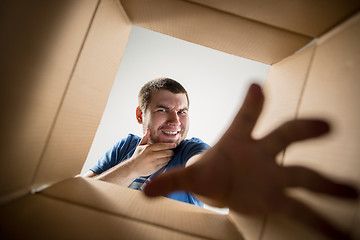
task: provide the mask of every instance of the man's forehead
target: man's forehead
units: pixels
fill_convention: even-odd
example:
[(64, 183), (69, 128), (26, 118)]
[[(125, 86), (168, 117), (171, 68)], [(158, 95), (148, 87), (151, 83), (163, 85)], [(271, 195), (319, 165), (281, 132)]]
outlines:
[(188, 103), (187, 98), (185, 93), (173, 93), (167, 90), (160, 89), (152, 94), (151, 100), (149, 105), (154, 106), (162, 105), (165, 106), (171, 106), (175, 105), (182, 108), (186, 108), (188, 107)]

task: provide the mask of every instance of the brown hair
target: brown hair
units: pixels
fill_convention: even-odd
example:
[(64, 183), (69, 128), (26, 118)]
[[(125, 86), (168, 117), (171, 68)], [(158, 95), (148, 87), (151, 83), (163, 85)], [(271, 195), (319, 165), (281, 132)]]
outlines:
[(142, 111), (146, 111), (147, 108), (151, 100), (152, 94), (156, 92), (161, 89), (170, 91), (171, 92), (175, 94), (180, 93), (184, 93), (186, 96), (189, 106), (189, 99), (188, 94), (184, 87), (181, 84), (174, 80), (169, 78), (160, 78), (149, 81), (145, 84), (141, 89), (138, 96), (138, 100), (139, 106)]

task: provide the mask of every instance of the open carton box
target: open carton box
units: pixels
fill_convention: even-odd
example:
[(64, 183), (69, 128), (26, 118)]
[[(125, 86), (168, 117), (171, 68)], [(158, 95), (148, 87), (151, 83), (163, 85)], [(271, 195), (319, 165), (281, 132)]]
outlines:
[[(76, 238), (179, 239), (323, 239), (321, 235), (290, 220), (274, 216), (245, 216), (231, 211), (227, 216), (165, 198), (148, 199), (140, 192), (99, 181), (75, 177), (80, 171), (89, 150), (103, 111), (133, 24), (211, 48), (272, 65), (264, 90), (268, 100), (253, 136), (261, 137), (283, 121), (300, 117), (324, 117), (330, 119), (334, 132), (327, 137), (293, 145), (277, 158), (278, 162), (285, 165), (299, 164), (313, 168), (330, 177), (360, 185), (360, 152), (358, 147), (360, 140), (360, 110), (358, 106), (360, 86), (360, 1), (301, 1), (297, 2), (281, 0), (268, 1), (154, 0), (59, 0), (50, 2), (42, 1), (1, 1), (0, 30), (2, 34), (1, 43), (1, 120), (0, 229), (1, 239), (72, 239)], [(301, 199), (350, 233), (354, 239), (360, 239), (360, 219), (359, 204), (293, 189), (289, 194)]]

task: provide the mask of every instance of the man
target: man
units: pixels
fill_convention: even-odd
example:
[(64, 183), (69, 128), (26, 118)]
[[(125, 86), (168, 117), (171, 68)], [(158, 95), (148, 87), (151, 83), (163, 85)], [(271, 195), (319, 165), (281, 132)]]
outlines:
[[(140, 91), (138, 99), (139, 105), (136, 110), (136, 118), (138, 123), (142, 124), (144, 134), (143, 138), (130, 134), (124, 139), (118, 143), (103, 156), (98, 162), (85, 176), (119, 184), (120, 185), (140, 190), (157, 174), (162, 173), (172, 168), (187, 166), (193, 162), (198, 154), (209, 148), (209, 146), (197, 138), (185, 139), (189, 128), (188, 114), (189, 102), (188, 94), (181, 84), (169, 78), (160, 78), (149, 82), (144, 85)], [(204, 206), (191, 193), (182, 191), (172, 193), (168, 195), (169, 198), (199, 206)]]
[[(257, 85), (253, 84), (249, 89), (243, 105), (228, 129), (215, 146), (205, 151), (205, 146), (187, 159), (185, 168), (175, 169), (155, 177), (144, 187), (144, 193), (151, 197), (168, 194), (174, 191), (184, 190), (194, 194), (207, 204), (220, 207), (228, 207), (241, 213), (252, 214), (277, 214), (294, 219), (326, 235), (332, 239), (349, 239), (346, 234), (312, 209), (287, 193), (286, 189), (298, 187), (338, 197), (342, 197), (355, 199), (358, 195), (356, 189), (348, 185), (335, 182), (310, 169), (299, 166), (280, 166), (276, 164), (275, 156), (293, 142), (321, 136), (328, 132), (330, 128), (326, 122), (320, 120), (300, 119), (290, 121), (283, 124), (261, 139), (252, 139), (251, 134), (262, 109), (264, 98), (261, 88)], [(188, 102), (186, 93), (170, 93), (166, 90), (159, 90), (151, 94), (148, 108), (141, 105), (137, 110), (138, 121), (143, 124), (145, 136), (141, 140), (135, 151), (134, 156), (114, 167), (109, 170), (109, 174), (101, 174), (95, 177), (107, 181), (117, 182), (116, 178), (121, 179), (124, 172), (116, 172), (119, 165), (129, 165), (129, 172), (133, 168), (131, 163), (136, 158), (139, 164), (143, 158), (144, 164), (151, 159), (162, 159), (146, 171), (133, 175), (125, 184), (130, 183), (135, 176), (149, 174), (167, 164), (172, 155), (172, 150), (176, 154), (176, 146), (180, 147), (184, 140), (187, 130), (187, 118), (182, 115), (183, 111), (187, 112)], [(165, 128), (161, 117), (156, 116), (164, 113), (177, 127)], [(89, 172), (89, 177), (97, 174)]]

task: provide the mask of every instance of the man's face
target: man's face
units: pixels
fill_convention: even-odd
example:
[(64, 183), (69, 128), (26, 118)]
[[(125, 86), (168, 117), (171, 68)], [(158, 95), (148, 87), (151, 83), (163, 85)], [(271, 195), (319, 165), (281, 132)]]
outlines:
[(167, 90), (159, 90), (152, 95), (151, 101), (142, 117), (143, 130), (145, 135), (147, 127), (150, 131), (150, 143), (160, 143), (158, 142), (175, 143), (180, 144), (182, 140), (184, 140), (187, 134), (189, 126), (188, 119), (188, 104), (187, 99), (185, 94), (181, 93), (175, 94)]

